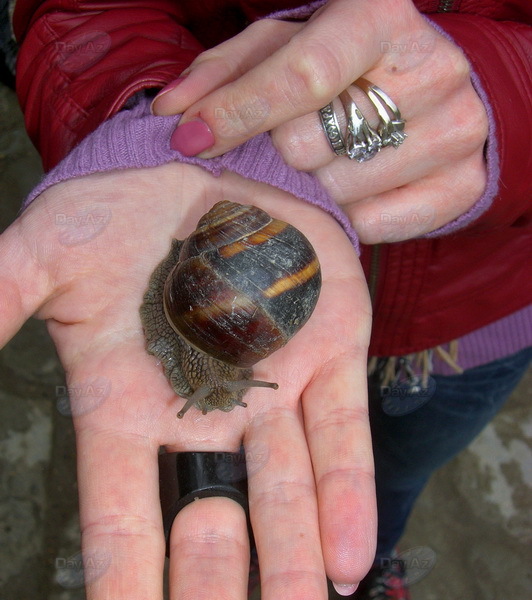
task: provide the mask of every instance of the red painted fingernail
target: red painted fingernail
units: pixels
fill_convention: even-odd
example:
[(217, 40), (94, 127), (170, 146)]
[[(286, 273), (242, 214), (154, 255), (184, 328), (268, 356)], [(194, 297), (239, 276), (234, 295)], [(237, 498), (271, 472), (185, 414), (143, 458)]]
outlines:
[(206, 123), (200, 119), (195, 119), (177, 127), (171, 137), (170, 144), (171, 148), (186, 156), (194, 156), (206, 150), (214, 145), (215, 141), (214, 135)]

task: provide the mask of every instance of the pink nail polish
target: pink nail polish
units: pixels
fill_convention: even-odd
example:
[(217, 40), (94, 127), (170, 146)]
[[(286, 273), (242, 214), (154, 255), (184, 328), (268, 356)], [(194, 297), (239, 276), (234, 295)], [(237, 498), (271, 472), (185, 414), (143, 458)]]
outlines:
[(171, 137), (170, 144), (171, 148), (181, 153), (186, 156), (194, 156), (206, 150), (214, 145), (215, 139), (213, 134), (207, 124), (202, 119), (195, 119), (177, 127)]

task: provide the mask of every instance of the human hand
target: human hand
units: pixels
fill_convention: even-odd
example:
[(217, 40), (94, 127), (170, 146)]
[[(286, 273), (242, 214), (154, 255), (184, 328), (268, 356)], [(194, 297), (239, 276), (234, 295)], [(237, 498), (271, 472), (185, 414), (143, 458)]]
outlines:
[[(469, 66), (460, 49), (437, 32), (419, 13), (410, 0), (381, 0), (373, 2), (330, 1), (305, 24), (270, 20), (257, 21), (235, 38), (201, 54), (186, 71), (187, 77), (175, 88), (163, 91), (153, 104), (153, 111), (160, 115), (184, 113), (172, 141), (176, 148), (187, 153), (187, 147), (206, 158), (221, 154), (260, 132), (271, 130), (275, 145), (288, 163), (299, 169), (314, 172), (335, 200), (342, 205), (364, 243), (392, 242), (420, 236), (456, 219), (477, 201), (487, 184), (483, 150), (487, 135), (487, 118), (484, 106), (471, 84)], [(327, 141), (317, 112), (361, 76), (382, 88), (398, 106), (406, 123), (407, 140), (396, 150), (386, 148), (369, 162), (360, 163), (334, 155)], [(365, 96), (352, 86), (349, 90), (370, 122), (373, 111)], [(194, 145), (189, 143), (194, 132)]]
[[(48, 188), (0, 237), (0, 324), (1, 347), (31, 314), (46, 320), (65, 370), (76, 431), (83, 554), (91, 568), (86, 572), (87, 596), (92, 600), (161, 598), (165, 546), (158, 491), (157, 454), (161, 445), (168, 451), (237, 451), (243, 439), (248, 463), (250, 512), (260, 560), (263, 599), (297, 596), (326, 599), (325, 574), (341, 585), (358, 583), (373, 559), (376, 522), (372, 473), (372, 456), (366, 402), (366, 351), (369, 339), (370, 311), (364, 277), (352, 248), (339, 226), (329, 216), (281, 191), (225, 172), (219, 179), (192, 165), (171, 164), (151, 169), (128, 170), (79, 178)], [(298, 226), (314, 244), (322, 266), (323, 286), (317, 309), (307, 324), (288, 345), (254, 367), (256, 378), (277, 380), (280, 390), (253, 390), (245, 397), (249, 408), (203, 414), (192, 408), (181, 421), (175, 415), (184, 403), (172, 391), (156, 360), (145, 352), (139, 309), (151, 272), (169, 249), (171, 237), (184, 238), (194, 227), (200, 215), (221, 199), (252, 203)], [(188, 505), (176, 517), (171, 538), (170, 578), (172, 598), (221, 597), (238, 600), (245, 598), (250, 553), (244, 511), (234, 502), (226, 498), (208, 498)]]

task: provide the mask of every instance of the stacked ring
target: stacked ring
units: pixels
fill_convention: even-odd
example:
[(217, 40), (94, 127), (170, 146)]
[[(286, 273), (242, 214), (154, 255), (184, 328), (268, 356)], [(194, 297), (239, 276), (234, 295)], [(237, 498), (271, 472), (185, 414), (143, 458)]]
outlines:
[(346, 90), (341, 93), (340, 96), (347, 118), (347, 154), (350, 159), (354, 159), (358, 162), (363, 162), (372, 158), (379, 152), (382, 146), (382, 141), (379, 135), (370, 125), (363, 115), (351, 96)]
[[(391, 145), (395, 148), (402, 144), (406, 136), (404, 132), (405, 121), (401, 117), (400, 111), (392, 100), (377, 86), (363, 78), (359, 78), (354, 84), (365, 92), (375, 108), (381, 121), (378, 129), (378, 133), (382, 140), (382, 147)], [(390, 119), (390, 113), (393, 119)]]
[(343, 91), (339, 96), (345, 113), (347, 124), (347, 130), (344, 135), (340, 129), (338, 116), (332, 102), (318, 111), (325, 134), (333, 152), (339, 156), (347, 155), (351, 159), (361, 162), (371, 159), (384, 147), (389, 146), (397, 148), (404, 142), (406, 135), (404, 131), (405, 121), (396, 105), (383, 90), (364, 78), (360, 78), (353, 84), (364, 92), (374, 107), (379, 118), (379, 124), (376, 131), (368, 122), (347, 90)]
[(327, 105), (318, 111), (320, 116), (323, 128), (327, 136), (328, 141), (334, 153), (338, 155), (346, 155), (346, 149), (342, 134), (341, 133), (337, 117), (333, 107), (333, 103), (332, 102)]

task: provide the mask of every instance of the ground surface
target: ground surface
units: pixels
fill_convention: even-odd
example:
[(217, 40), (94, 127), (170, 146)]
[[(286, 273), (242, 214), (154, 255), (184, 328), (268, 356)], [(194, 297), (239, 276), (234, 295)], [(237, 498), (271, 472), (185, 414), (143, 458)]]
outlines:
[[(78, 600), (84, 598), (80, 568), (74, 436), (64, 397), (64, 381), (61, 368), (43, 323), (32, 319), (0, 353), (0, 598), (4, 600)], [(530, 441), (532, 426), (528, 405), (532, 396), (532, 376), (530, 372), (499, 416), (477, 439), (470, 448), (435, 475), (421, 497), (401, 546), (413, 577), (419, 579), (412, 587), (413, 600), (505, 600), (530, 597), (532, 586), (530, 576), (532, 528), (531, 511), (532, 466)], [(13, 92), (0, 86), (0, 232), (14, 219), (22, 199), (40, 177), (40, 161), (25, 134)]]

